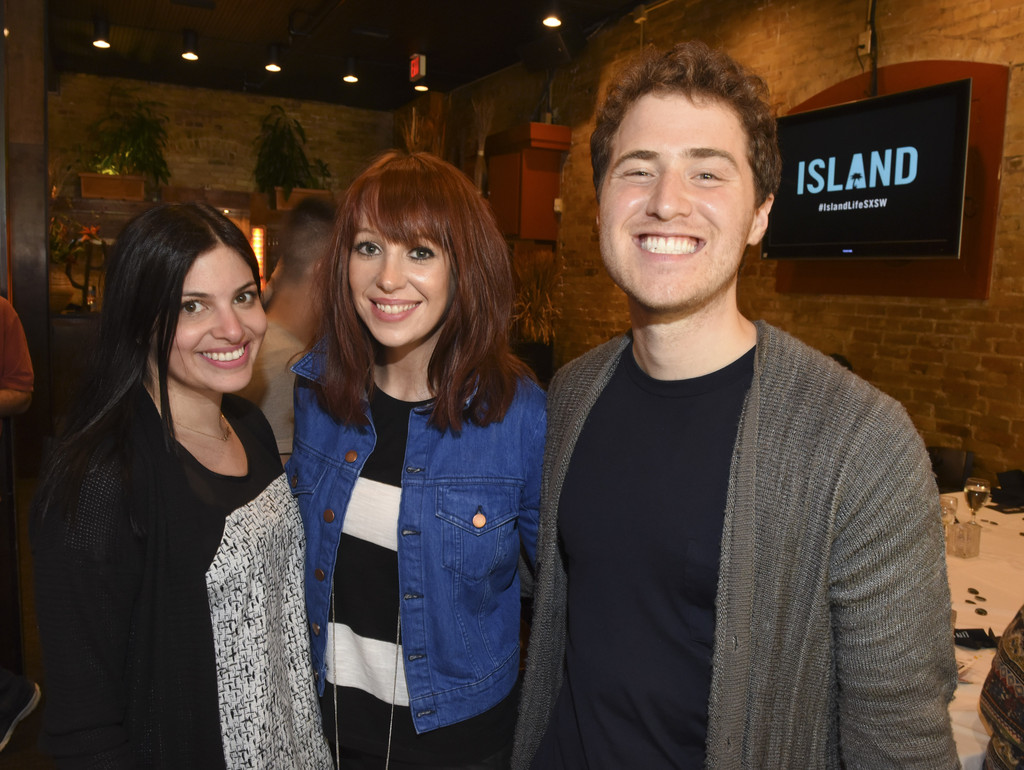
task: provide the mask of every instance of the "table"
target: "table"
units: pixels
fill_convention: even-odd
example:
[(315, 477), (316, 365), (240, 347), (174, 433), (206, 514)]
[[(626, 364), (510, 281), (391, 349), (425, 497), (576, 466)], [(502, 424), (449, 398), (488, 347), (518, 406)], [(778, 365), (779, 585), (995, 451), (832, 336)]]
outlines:
[[(1024, 514), (1004, 514), (985, 507), (978, 512), (977, 521), (983, 527), (979, 557), (966, 559), (947, 554), (947, 569), (953, 609), (957, 612), (955, 627), (991, 629), (996, 636), (1000, 636), (1024, 602)], [(982, 722), (978, 708), (982, 686), (990, 668), (994, 653), (993, 649), (973, 650), (957, 646), (956, 651), (958, 663), (967, 667), (961, 671), (961, 680), (949, 709), (956, 743), (964, 770), (980, 770), (989, 736)], [(970, 520), (970, 510), (966, 505), (963, 494), (959, 493), (958, 519), (962, 522)], [(982, 607), (988, 614), (980, 615), (974, 611)], [(978, 596), (969, 593), (969, 588), (977, 589)], [(985, 597), (985, 601), (977, 601), (977, 596)]]

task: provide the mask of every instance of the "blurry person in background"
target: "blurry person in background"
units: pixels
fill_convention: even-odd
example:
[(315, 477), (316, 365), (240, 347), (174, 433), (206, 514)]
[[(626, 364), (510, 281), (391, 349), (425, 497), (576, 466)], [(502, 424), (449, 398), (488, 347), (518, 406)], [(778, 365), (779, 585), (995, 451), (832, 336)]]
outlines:
[(267, 288), (270, 296), (266, 304), (267, 330), (250, 382), (238, 394), (258, 405), (270, 423), (283, 461), (290, 455), (294, 428), (293, 393), (295, 377), (289, 368), (311, 344), (318, 323), (315, 284), (317, 266), (329, 248), (335, 210), (332, 204), (317, 198), (305, 198), (288, 212), (279, 239), (279, 258)]
[(26, 339), (19, 317), (10, 302), (4, 297), (0, 295), (0, 436), (4, 428), (4, 418), (24, 413), (31, 404), (34, 381), (34, 373)]
[[(26, 339), (19, 317), (10, 302), (0, 295), (0, 440), (3, 436), (5, 419), (23, 413), (30, 407), (34, 383), (34, 373)], [(34, 710), (40, 699), (40, 690), (37, 684), (0, 666), (0, 751), (7, 745), (18, 723)], [(0, 462), (4, 463), (0, 470), (0, 499), (8, 494), (6, 442), (0, 446)]]

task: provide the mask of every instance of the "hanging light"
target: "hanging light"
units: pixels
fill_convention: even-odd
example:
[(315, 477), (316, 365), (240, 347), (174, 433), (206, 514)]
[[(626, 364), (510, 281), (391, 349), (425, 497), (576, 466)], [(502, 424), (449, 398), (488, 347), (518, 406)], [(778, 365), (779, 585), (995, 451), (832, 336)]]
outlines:
[(557, 28), (562, 24), (557, 3), (555, 3), (549, 6), (549, 10), (542, 21), (543, 25), (549, 28)]
[(196, 61), (199, 59), (198, 52), (198, 37), (196, 31), (191, 29), (185, 29), (183, 32), (183, 41), (181, 57), (188, 61)]
[(279, 46), (276, 44), (272, 44), (268, 46), (268, 55), (265, 69), (270, 72), (281, 72)]
[(414, 85), (414, 90), (421, 92), (425, 92), (429, 91), (429, 87), (424, 83), (421, 82)]
[(357, 83), (359, 79), (356, 73), (355, 62), (354, 57), (349, 57), (347, 61), (345, 72), (342, 79), (347, 83)]
[(105, 49), (110, 48), (109, 37), (109, 24), (106, 19), (98, 17), (94, 19), (94, 28), (93, 45), (98, 48)]

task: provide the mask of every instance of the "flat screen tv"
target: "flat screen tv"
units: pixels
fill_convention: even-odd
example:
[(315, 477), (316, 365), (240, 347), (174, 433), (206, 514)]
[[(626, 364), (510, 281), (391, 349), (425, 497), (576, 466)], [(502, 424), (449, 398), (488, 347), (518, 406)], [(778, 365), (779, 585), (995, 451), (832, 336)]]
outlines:
[(854, 259), (959, 258), (972, 82), (967, 79), (781, 117), (777, 122), (783, 163), (782, 178), (762, 244), (763, 259)]

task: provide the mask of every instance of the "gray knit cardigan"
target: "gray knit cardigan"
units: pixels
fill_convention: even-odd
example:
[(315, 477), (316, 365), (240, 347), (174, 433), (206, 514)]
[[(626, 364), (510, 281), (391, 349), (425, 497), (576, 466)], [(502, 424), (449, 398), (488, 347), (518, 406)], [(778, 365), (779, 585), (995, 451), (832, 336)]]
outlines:
[[(754, 377), (743, 408), (731, 469), (722, 540), (707, 742), (708, 768), (917, 768), (932, 770), (959, 767), (947, 709), (957, 681), (937, 489), (923, 444), (902, 406), (826, 357), (774, 327), (758, 321)], [(559, 552), (556, 517), (561, 489), (575, 443), (591, 408), (608, 381), (629, 338), (620, 336), (562, 368), (551, 384), (535, 592), (535, 607), (512, 766), (526, 769), (544, 733), (561, 685), (566, 628), (566, 576)]]

